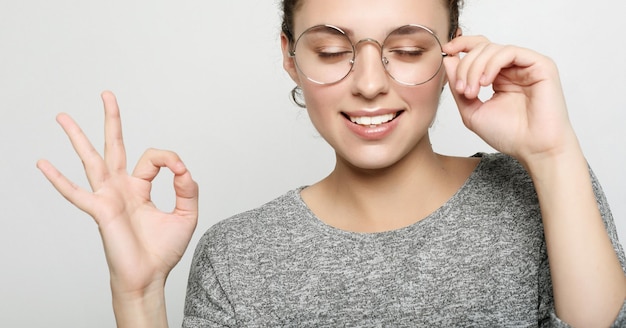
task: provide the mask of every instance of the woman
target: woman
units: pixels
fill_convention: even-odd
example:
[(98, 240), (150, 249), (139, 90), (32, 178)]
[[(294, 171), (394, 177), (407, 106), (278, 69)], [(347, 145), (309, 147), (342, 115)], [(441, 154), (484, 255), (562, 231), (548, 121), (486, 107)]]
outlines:
[[(608, 205), (586, 162), (568, 118), (556, 66), (545, 57), (527, 49), (493, 44), (483, 37), (463, 36), (458, 26), (459, 1), (425, 0), (369, 0), (283, 1), (284, 24), (281, 39), (284, 67), (297, 86), (293, 96), (305, 106), (317, 130), (336, 151), (336, 168), (321, 182), (291, 191), (264, 206), (223, 221), (209, 230), (198, 245), (190, 274), (184, 326), (397, 326), (442, 325), (513, 326), (546, 325), (601, 326), (624, 325), (626, 289), (623, 251), (617, 241)], [(119, 112), (113, 94), (104, 92), (106, 142), (103, 161), (74, 122), (66, 114), (58, 117), (85, 165), (93, 193), (78, 189), (47, 162), (38, 162), (42, 172), (67, 199), (94, 217), (100, 228), (110, 270), (115, 314), (119, 326), (166, 326), (163, 290), (167, 276), (187, 247), (197, 219), (197, 186), (176, 153), (158, 150), (146, 151), (131, 175), (127, 175)], [(465, 125), (502, 154), (482, 154), (467, 159), (434, 154), (427, 131), (435, 117), (442, 88), (448, 82)], [(149, 201), (150, 183), (161, 167), (168, 167), (175, 174), (176, 208), (171, 215), (157, 211)], [(480, 87), (492, 86), (495, 95), (485, 103), (477, 98)]]

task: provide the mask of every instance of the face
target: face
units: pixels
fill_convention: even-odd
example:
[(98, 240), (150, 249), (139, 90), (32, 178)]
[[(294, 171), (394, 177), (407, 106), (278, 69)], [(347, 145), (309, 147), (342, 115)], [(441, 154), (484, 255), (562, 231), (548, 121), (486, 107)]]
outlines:
[[(353, 69), (347, 77), (335, 84), (321, 85), (310, 81), (296, 67), (292, 57), (288, 56), (289, 48), (288, 42), (283, 35), (282, 42), (285, 68), (292, 78), (302, 89), (308, 112), (312, 122), (318, 131), (334, 149), (340, 161), (362, 169), (379, 169), (389, 167), (408, 157), (424, 152), (432, 152), (427, 130), (435, 118), (442, 87), (446, 83), (443, 68), (432, 80), (417, 86), (408, 86), (397, 83), (387, 74), (381, 61), (380, 47), (372, 42), (363, 42), (358, 45)], [(382, 43), (389, 32), (403, 25), (420, 24), (433, 30), (440, 40), (446, 40), (448, 25), (448, 12), (442, 0), (313, 0), (306, 0), (294, 16), (294, 34), (296, 38), (307, 29), (315, 25), (326, 24), (336, 26), (347, 32), (354, 43), (363, 39), (370, 38)]]

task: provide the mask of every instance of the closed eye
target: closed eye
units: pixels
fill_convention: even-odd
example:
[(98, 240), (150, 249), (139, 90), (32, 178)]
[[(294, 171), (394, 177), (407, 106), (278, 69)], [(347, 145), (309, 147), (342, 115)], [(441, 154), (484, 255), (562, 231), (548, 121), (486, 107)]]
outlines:
[(320, 51), (319, 53), (318, 51), (318, 56), (322, 58), (335, 58), (340, 57), (351, 56), (352, 52), (351, 51), (335, 52), (328, 52)]
[(423, 55), (426, 52), (422, 49), (392, 49), (388, 51), (397, 56), (410, 56), (414, 57)]

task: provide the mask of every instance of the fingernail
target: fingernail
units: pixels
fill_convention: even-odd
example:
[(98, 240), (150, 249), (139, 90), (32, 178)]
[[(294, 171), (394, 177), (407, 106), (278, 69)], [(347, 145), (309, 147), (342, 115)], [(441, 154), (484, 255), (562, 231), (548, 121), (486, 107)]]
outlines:
[(479, 81), (481, 85), (484, 85), (486, 83), (487, 77), (485, 74), (483, 74), (480, 79), (480, 81)]
[(181, 161), (180, 161), (176, 164), (176, 168), (180, 171), (181, 171), (181, 172), (186, 170), (186, 168), (185, 164)]
[(455, 87), (458, 92), (463, 92), (465, 88), (465, 85), (463, 81), (462, 80), (458, 80)]

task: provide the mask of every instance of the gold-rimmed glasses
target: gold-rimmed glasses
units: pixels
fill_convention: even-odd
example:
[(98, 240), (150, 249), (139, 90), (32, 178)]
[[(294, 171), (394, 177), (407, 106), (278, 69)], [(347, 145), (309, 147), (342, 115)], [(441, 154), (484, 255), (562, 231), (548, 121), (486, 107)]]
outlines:
[(324, 85), (336, 83), (344, 79), (353, 69), (356, 59), (357, 48), (363, 43), (375, 43), (381, 50), (381, 62), (386, 71), (391, 78), (401, 84), (411, 86), (419, 85), (428, 82), (438, 74), (443, 64), (443, 58), (448, 55), (442, 51), (441, 43), (435, 33), (424, 25), (410, 24), (398, 28), (389, 33), (382, 43), (370, 38), (362, 39), (354, 43), (342, 29), (332, 25), (316, 25), (305, 30), (296, 40), (289, 54), (294, 60), (299, 71), (309, 80), (315, 83)]

